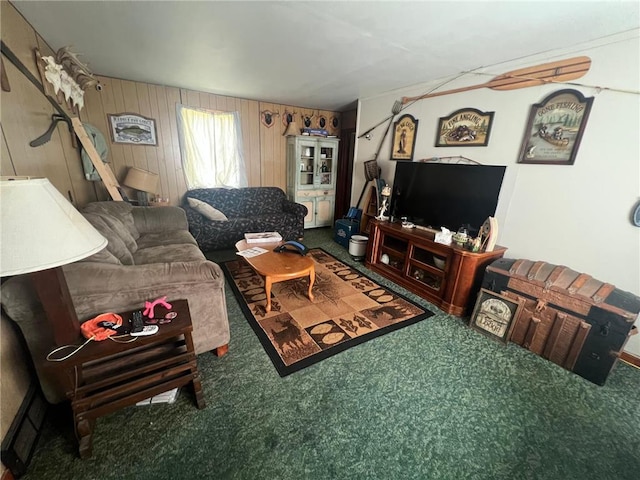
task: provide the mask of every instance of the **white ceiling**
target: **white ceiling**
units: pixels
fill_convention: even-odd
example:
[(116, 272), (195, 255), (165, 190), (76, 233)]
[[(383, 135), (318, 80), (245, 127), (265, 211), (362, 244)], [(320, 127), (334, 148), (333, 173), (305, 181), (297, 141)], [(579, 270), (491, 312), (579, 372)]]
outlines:
[(554, 49), (567, 47), (640, 26), (640, 1), (556, 1), (551, 2), (537, 1), (306, 2), (178, 1), (13, 1), (16, 7), (54, 50), (70, 45), (95, 74), (197, 90), (231, 96), (313, 108), (341, 110), (353, 105), (357, 99)]

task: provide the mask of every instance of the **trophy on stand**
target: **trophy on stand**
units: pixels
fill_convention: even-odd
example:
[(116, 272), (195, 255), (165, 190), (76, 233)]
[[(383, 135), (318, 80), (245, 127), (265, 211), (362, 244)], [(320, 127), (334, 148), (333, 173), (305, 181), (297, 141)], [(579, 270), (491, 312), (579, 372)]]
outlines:
[(391, 195), (391, 189), (389, 185), (385, 185), (381, 191), (382, 203), (379, 209), (378, 217), (377, 215), (375, 218), (381, 221), (385, 221), (389, 220), (389, 216), (387, 215), (388, 209), (388, 205), (389, 199)]

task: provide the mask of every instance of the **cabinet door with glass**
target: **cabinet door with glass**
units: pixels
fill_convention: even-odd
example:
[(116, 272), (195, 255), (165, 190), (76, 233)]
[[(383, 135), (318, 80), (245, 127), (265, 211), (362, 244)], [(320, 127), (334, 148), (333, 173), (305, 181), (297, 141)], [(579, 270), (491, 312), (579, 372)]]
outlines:
[(318, 174), (316, 177), (316, 186), (322, 188), (334, 188), (336, 182), (337, 162), (338, 140), (320, 140), (318, 143), (318, 156), (317, 160), (318, 170)]
[(319, 157), (317, 141), (296, 137), (295, 142), (295, 157), (291, 163), (290, 168), (296, 170), (296, 189), (313, 189), (319, 181), (317, 179), (319, 171), (318, 170), (317, 158)]
[(287, 192), (288, 198), (304, 205), (308, 208), (308, 213), (305, 219), (305, 228), (312, 228), (333, 225), (334, 214), (336, 177), (338, 165), (338, 139), (318, 137), (300, 136), (290, 136), (287, 140)]
[(298, 136), (288, 138), (288, 147), (287, 151), (289, 172), (288, 179), (294, 189), (335, 188), (338, 156), (338, 139), (330, 139)]

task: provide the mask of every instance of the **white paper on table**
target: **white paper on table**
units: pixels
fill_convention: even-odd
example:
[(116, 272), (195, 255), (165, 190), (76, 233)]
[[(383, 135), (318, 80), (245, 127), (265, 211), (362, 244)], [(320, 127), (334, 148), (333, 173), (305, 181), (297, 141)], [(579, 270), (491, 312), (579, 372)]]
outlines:
[(254, 257), (262, 254), (267, 252), (269, 251), (265, 249), (260, 247), (252, 247), (254, 248), (247, 249), (242, 251), (236, 252), (236, 254), (246, 258)]

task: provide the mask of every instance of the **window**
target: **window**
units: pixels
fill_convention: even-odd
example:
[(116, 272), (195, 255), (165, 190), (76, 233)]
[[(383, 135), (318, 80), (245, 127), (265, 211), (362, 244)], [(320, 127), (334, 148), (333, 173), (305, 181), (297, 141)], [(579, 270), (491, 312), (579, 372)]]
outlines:
[(188, 189), (218, 187), (247, 187), (247, 182), (243, 150), (240, 117), (238, 112), (216, 112), (198, 108), (194, 108), (177, 105), (178, 124), (183, 168)]

